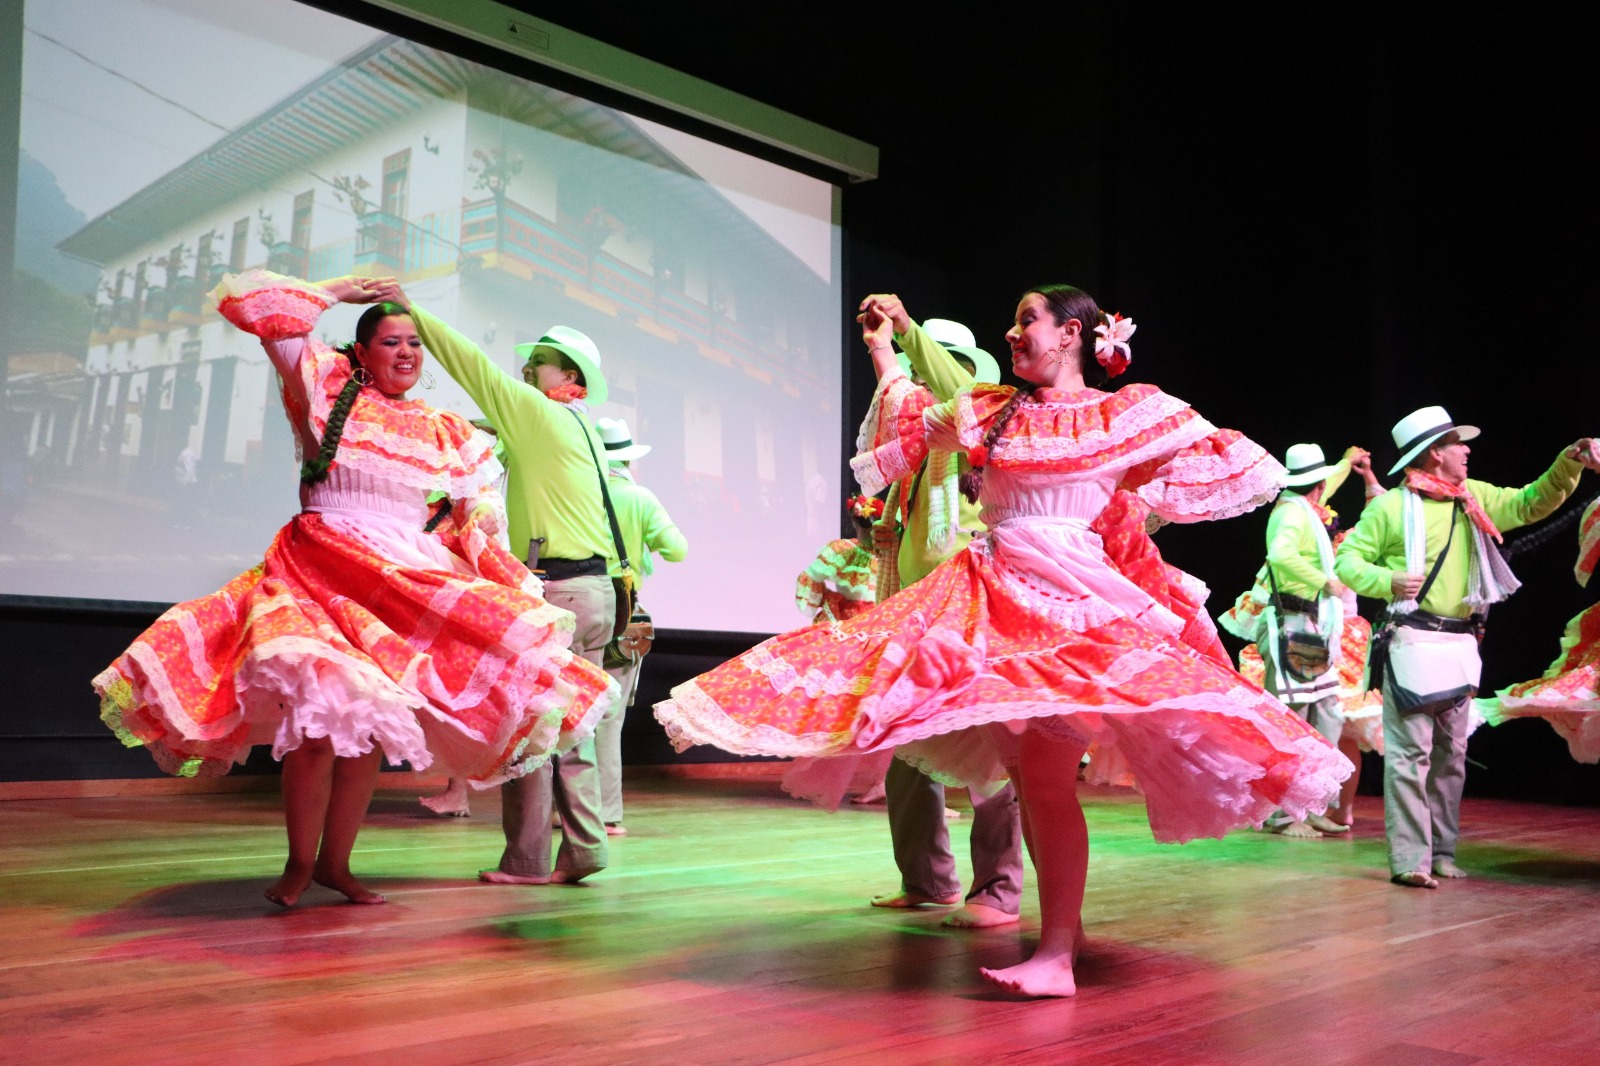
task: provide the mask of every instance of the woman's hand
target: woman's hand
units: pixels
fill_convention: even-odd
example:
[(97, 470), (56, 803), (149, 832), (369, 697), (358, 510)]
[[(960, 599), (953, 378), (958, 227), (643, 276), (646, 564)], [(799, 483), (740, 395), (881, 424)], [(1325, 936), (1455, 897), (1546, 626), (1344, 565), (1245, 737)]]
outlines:
[(910, 330), (912, 320), (899, 297), (893, 294), (873, 294), (864, 299), (858, 308), (859, 314), (857, 320), (865, 325), (866, 316), (874, 311), (888, 319), (896, 333), (904, 334)]
[(371, 303), (378, 299), (377, 291), (380, 281), (394, 279), (377, 279), (356, 275), (346, 275), (317, 283), (342, 303)]
[(875, 308), (871, 308), (858, 315), (857, 321), (862, 325), (863, 339), (870, 353), (881, 349), (890, 349), (893, 335), (893, 324), (882, 312)]
[(375, 293), (374, 300), (393, 303), (410, 310), (411, 304), (396, 278), (389, 277), (378, 279), (371, 279), (375, 285)]

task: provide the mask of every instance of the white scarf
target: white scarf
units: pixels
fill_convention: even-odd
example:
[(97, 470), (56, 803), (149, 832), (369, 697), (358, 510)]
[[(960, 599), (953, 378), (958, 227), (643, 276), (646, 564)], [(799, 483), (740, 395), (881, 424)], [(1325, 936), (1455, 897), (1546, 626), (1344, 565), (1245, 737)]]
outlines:
[[(1473, 613), (1484, 613), (1492, 603), (1500, 602), (1519, 589), (1521, 584), (1510, 569), (1492, 540), (1469, 519), (1465, 519), (1472, 537), (1472, 551), (1469, 557), (1469, 574), (1465, 602)], [(1428, 574), (1424, 497), (1409, 489), (1404, 489), (1402, 501), (1402, 524), (1407, 573)], [(1417, 600), (1396, 600), (1390, 609), (1396, 614), (1408, 614), (1418, 609)], [(1448, 548), (1448, 542), (1441, 552)]]
[[(1291, 702), (1309, 701), (1336, 691), (1338, 686), (1337, 667), (1342, 656), (1341, 640), (1344, 609), (1342, 598), (1325, 590), (1317, 598), (1318, 609), (1317, 628), (1329, 650), (1329, 670), (1309, 683), (1295, 681), (1287, 675), (1285, 664), (1278, 661), (1282, 654), (1281, 628), (1282, 622), (1275, 607), (1271, 605), (1263, 612), (1263, 638), (1271, 642), (1275, 690), (1282, 698), (1299, 697)], [(1298, 494), (1285, 495), (1285, 501), (1303, 508), (1310, 520), (1318, 552), (1320, 567), (1327, 582), (1335, 580), (1333, 567), (1334, 553), (1331, 540), (1320, 516), (1307, 498)], [(1267, 562), (1269, 580), (1271, 563)]]

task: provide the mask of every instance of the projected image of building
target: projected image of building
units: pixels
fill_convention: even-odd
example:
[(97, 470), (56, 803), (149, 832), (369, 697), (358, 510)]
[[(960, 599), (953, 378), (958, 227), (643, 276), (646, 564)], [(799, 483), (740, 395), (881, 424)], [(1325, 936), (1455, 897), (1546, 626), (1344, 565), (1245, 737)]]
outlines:
[[(648, 481), (687, 532), (755, 521), (767, 541), (793, 537), (795, 559), (837, 528), (839, 301), (834, 237), (793, 236), (741, 208), (686, 157), (686, 137), (591, 102), (404, 39), (384, 36), (61, 239), (60, 251), (99, 270), (80, 382), (58, 386), (30, 432), (29, 458), (50, 467), (49, 490), (99, 506), (112, 499), (131, 529), (165, 530), (178, 512), (194, 508), (256, 552), (294, 504), (293, 440), (276, 398), (276, 379), (257, 343), (221, 320), (204, 297), (224, 273), (256, 267), (315, 279), (349, 273), (399, 277), (411, 297), (455, 326), (515, 374), (514, 347), (559, 322), (590, 334), (602, 352), (611, 397), (591, 414), (621, 416), (653, 447)], [(165, 600), (210, 588), (237, 568), (230, 558), (206, 574), (184, 564), (125, 590), (124, 598)], [(423, 399), (477, 415), (469, 400), (447, 378)], [(355, 316), (325, 318), (326, 340), (346, 341)], [(88, 552), (95, 538), (66, 532), (57, 547)], [(731, 536), (721, 565), (737, 564), (747, 535)], [(4, 591), (50, 592), (21, 586), (0, 561)]]

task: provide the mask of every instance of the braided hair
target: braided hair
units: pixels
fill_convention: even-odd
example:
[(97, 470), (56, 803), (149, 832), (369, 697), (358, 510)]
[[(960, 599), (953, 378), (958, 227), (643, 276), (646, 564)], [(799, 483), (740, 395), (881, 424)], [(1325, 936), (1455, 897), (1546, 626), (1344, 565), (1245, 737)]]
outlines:
[(353, 343), (341, 346), (337, 350), (349, 360), (353, 368), (352, 373), (333, 403), (328, 416), (323, 437), (316, 456), (302, 464), (301, 479), (303, 484), (311, 485), (325, 480), (331, 467), (341, 439), (348, 416), (363, 385), (359, 375), (364, 370), (355, 353), (355, 345), (365, 346), (370, 342), (382, 320), (389, 317), (409, 315), (409, 310), (403, 306), (392, 302), (382, 302), (369, 307), (358, 320)]
[[(1091, 387), (1099, 387), (1108, 380), (1107, 370), (1093, 357), (1095, 327), (1106, 322), (1106, 316), (1092, 296), (1077, 287), (1065, 284), (1051, 284), (1030, 288), (1022, 296), (1037, 295), (1044, 301), (1056, 325), (1063, 326), (1070, 320), (1076, 319), (1080, 324), (1080, 368), (1085, 384)], [(1007, 425), (1021, 404), (1031, 399), (1036, 385), (1028, 383), (1014, 393), (997, 414), (984, 436), (983, 445), (985, 456), (992, 456), (996, 445), (1002, 438)], [(969, 501), (976, 502), (981, 492), (983, 467), (972, 467), (960, 477), (961, 492)]]

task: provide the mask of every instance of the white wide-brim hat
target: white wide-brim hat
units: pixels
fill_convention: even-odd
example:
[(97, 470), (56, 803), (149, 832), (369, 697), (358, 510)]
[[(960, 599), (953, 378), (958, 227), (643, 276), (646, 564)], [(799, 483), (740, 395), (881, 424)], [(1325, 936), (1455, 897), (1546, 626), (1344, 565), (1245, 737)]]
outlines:
[(609, 461), (625, 462), (639, 458), (649, 453), (652, 446), (635, 443), (628, 425), (624, 419), (601, 418), (595, 421), (595, 425), (605, 449), (605, 458)]
[(1456, 425), (1442, 406), (1429, 406), (1415, 411), (1398, 422), (1392, 429), (1392, 438), (1401, 456), (1388, 473), (1394, 474), (1406, 467), (1409, 462), (1435, 441), (1453, 431), (1462, 442), (1480, 436), (1480, 428), (1469, 425)]
[(559, 325), (551, 327), (538, 342), (515, 345), (515, 351), (519, 359), (526, 361), (541, 347), (554, 349), (564, 355), (577, 365), (583, 375), (587, 403), (594, 406), (605, 402), (608, 392), (606, 381), (600, 369), (600, 356), (597, 346), (587, 335), (575, 329)]
[[(922, 322), (922, 328), (930, 338), (952, 353), (963, 356), (972, 362), (974, 377), (979, 383), (1000, 384), (1001, 371), (998, 362), (986, 351), (976, 346), (975, 336), (968, 327), (952, 320), (931, 318)], [(897, 353), (897, 358), (906, 373), (911, 373), (910, 361), (904, 353)]]
[(1285, 454), (1284, 465), (1288, 473), (1285, 483), (1287, 487), (1305, 487), (1325, 481), (1333, 471), (1333, 466), (1327, 462), (1322, 448), (1314, 443), (1300, 443), (1289, 446)]

